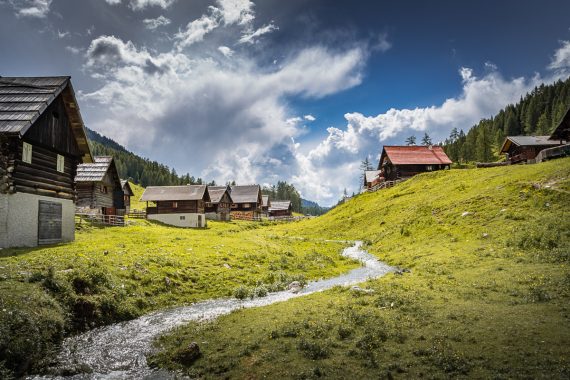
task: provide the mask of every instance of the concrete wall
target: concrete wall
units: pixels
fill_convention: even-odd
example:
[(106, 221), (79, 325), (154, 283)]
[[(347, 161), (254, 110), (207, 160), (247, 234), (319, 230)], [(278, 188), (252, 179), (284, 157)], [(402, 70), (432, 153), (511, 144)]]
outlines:
[(226, 221), (230, 221), (230, 214), (229, 212), (225, 213), (222, 213), (210, 212), (205, 214), (207, 220)]
[(39, 201), (43, 200), (62, 204), (62, 242), (74, 241), (75, 227), (75, 206), (74, 201), (56, 198), (23, 193), (17, 193), (15, 194), (0, 194), (0, 247), (4, 248), (11, 247), (33, 247), (38, 245), (38, 221)]
[[(201, 227), (206, 227), (207, 225), (205, 214), (187, 213), (172, 213), (170, 214), (151, 214), (147, 215), (147, 219), (154, 220), (170, 225), (180, 227), (192, 228)], [(202, 218), (202, 225), (199, 225), (198, 220), (199, 214)]]

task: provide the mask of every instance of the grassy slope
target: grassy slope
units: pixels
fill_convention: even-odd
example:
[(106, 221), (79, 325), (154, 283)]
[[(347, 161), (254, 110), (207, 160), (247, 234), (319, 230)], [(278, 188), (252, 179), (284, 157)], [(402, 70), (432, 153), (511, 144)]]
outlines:
[[(2, 361), (19, 373), (41, 365), (50, 348), (57, 344), (65, 333), (84, 330), (94, 326), (131, 318), (152, 310), (216, 297), (231, 296), (238, 288), (243, 297), (251, 292), (286, 286), (289, 281), (334, 276), (358, 265), (339, 256), (344, 244), (313, 240), (285, 239), (277, 238), (283, 226), (277, 226), (273, 229), (264, 228), (271, 224), (240, 222), (223, 223), (210, 221), (208, 229), (182, 229), (136, 220), (137, 225), (121, 228), (87, 228), (79, 231), (73, 243), (33, 249), (7, 249), (0, 251), (0, 378), (2, 374)], [(47, 325), (55, 327), (38, 334), (37, 327)]]
[(131, 198), (130, 203), (131, 210), (142, 210), (146, 209), (146, 202), (139, 201), (145, 189), (141, 186), (133, 183), (130, 184), (134, 194)]
[[(152, 363), (203, 377), (262, 378), (276, 374), (292, 378), (370, 378), (396, 376), (411, 378), (423, 376), (438, 378), (451, 376), (490, 377), (570, 377), (570, 363), (570, 158), (536, 165), (432, 173), (419, 176), (394, 188), (360, 196), (319, 218), (290, 226), (285, 233), (292, 236), (363, 239), (371, 252), (388, 263), (411, 269), (409, 273), (390, 275), (364, 285), (376, 291), (372, 294), (362, 294), (341, 288), (258, 309), (242, 310), (203, 325), (194, 323), (160, 339), (157, 345), (163, 350), (152, 359)], [(192, 340), (199, 343), (204, 356), (192, 364), (184, 349)]]

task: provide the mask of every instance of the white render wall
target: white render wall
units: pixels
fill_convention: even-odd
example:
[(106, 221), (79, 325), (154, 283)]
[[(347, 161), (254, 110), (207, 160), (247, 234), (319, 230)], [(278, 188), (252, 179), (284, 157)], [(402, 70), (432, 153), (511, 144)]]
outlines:
[[(193, 228), (202, 227), (206, 227), (207, 223), (206, 221), (205, 214), (187, 213), (174, 213), (170, 214), (153, 214), (147, 215), (147, 219), (154, 220), (170, 225), (180, 227)], [(202, 225), (199, 225), (198, 220), (198, 215), (202, 215)], [(182, 216), (185, 219), (181, 219)]]
[(33, 247), (38, 245), (38, 222), (39, 200), (59, 203), (62, 204), (62, 242), (73, 241), (75, 236), (75, 205), (73, 201), (63, 199), (30, 194), (22, 193), (17, 193), (13, 194), (0, 194), (0, 248), (15, 247)]

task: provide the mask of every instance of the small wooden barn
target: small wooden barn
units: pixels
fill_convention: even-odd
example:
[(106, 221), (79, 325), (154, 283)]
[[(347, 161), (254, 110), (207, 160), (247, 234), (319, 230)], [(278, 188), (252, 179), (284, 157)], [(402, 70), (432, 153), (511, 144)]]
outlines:
[(83, 123), (70, 78), (66, 77), (0, 77), (0, 248), (22, 246), (33, 246), (74, 240), (75, 226), (74, 213), (76, 195), (74, 180), (78, 164), (91, 162), (92, 158)]
[(364, 180), (363, 189), (369, 190), (373, 188), (377, 185), (384, 179), (382, 176), (382, 171), (380, 170), (373, 170), (369, 171), (365, 171), (364, 174)]
[(381, 155), (377, 170), (382, 171), (381, 175), (387, 181), (393, 181), (399, 179), (406, 179), (420, 173), (446, 169), (449, 169), (452, 162), (440, 146), (433, 146), (384, 146)]
[(75, 180), (77, 192), (77, 213), (109, 215), (125, 215), (124, 195), (119, 175), (113, 158), (109, 156), (95, 156), (92, 163), (82, 164), (78, 166)]
[(261, 210), (262, 208), (262, 214), (265, 216), (269, 216), (269, 208), (271, 203), (269, 199), (269, 195), (262, 195), (262, 205)]
[[(186, 185), (182, 186), (150, 186), (146, 188), (140, 200), (147, 202), (147, 219), (154, 220), (167, 224), (179, 227), (194, 228), (203, 228), (207, 226), (205, 211), (206, 204), (211, 202), (207, 185)], [(148, 202), (154, 202), (155, 206), (149, 207)]]
[(128, 180), (120, 180), (121, 184), (121, 187), (123, 191), (124, 197), (124, 204), (125, 212), (127, 215), (130, 211), (130, 200), (134, 193), (132, 189)]
[(280, 201), (274, 200), (276, 201), (271, 201), (268, 211), (270, 218), (291, 217), (292, 215), (292, 205), (290, 200)]
[(226, 221), (230, 221), (230, 213), (231, 209), (232, 199), (230, 195), (230, 190), (229, 186), (208, 186), (208, 190), (210, 198), (210, 201), (206, 203), (205, 207), (205, 211), (206, 219), (213, 220)]
[(239, 186), (235, 186), (231, 186), (231, 191), (230, 195), (232, 199), (231, 212), (231, 217), (234, 219), (255, 220), (261, 218), (262, 196), (260, 185), (253, 185)]
[(509, 162), (513, 164), (530, 162), (530, 161), (535, 159), (539, 152), (545, 149), (563, 145), (557, 140), (551, 140), (549, 136), (507, 136), (501, 148), (500, 153), (505, 154)]

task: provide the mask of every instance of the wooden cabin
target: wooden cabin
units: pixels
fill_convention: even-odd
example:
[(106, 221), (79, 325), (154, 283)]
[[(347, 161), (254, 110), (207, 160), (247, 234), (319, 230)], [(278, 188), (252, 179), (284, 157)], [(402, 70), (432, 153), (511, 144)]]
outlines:
[(522, 163), (534, 162), (534, 160), (541, 150), (562, 145), (559, 141), (550, 139), (550, 136), (507, 136), (501, 148), (500, 153), (505, 154), (509, 162), (513, 164)]
[(452, 162), (448, 157), (440, 146), (384, 146), (381, 155), (377, 171), (378, 170), (382, 171), (381, 175), (387, 181), (392, 181), (400, 179), (406, 179), (420, 173), (446, 169), (449, 169)]
[(75, 179), (77, 194), (77, 212), (81, 213), (107, 215), (125, 215), (124, 195), (119, 175), (113, 158), (109, 156), (95, 156), (92, 163), (78, 165), (77, 172)]
[(66, 77), (0, 77), (0, 248), (23, 246), (34, 246), (74, 240), (75, 222), (74, 217), (76, 192), (74, 180), (78, 164), (91, 162), (92, 158), (83, 123), (70, 78)]
[(121, 184), (121, 187), (123, 191), (124, 197), (123, 196), (124, 201), (124, 205), (125, 211), (126, 214), (130, 213), (130, 200), (134, 193), (132, 189), (128, 180), (120, 180)]
[(269, 199), (269, 195), (262, 195), (262, 208), (261, 206), (263, 216), (269, 216), (269, 208), (271, 203)]
[(271, 201), (271, 205), (269, 207), (268, 212), (270, 218), (291, 217), (292, 215), (292, 205), (290, 199), (285, 201)]
[(380, 183), (384, 179), (382, 176), (382, 171), (380, 170), (373, 170), (369, 171), (365, 171), (364, 174), (364, 180), (363, 189), (368, 190), (370, 190)]
[(551, 136), (550, 135), (550, 140), (558, 141), (560, 145), (570, 144), (570, 108), (569, 108), (557, 127), (553, 132)]
[[(186, 185), (184, 186), (150, 186), (146, 188), (140, 200), (147, 202), (146, 212), (147, 214), (147, 219), (154, 220), (173, 226), (191, 228), (203, 228), (207, 226), (205, 211), (206, 204), (211, 201), (207, 185)], [(155, 206), (149, 207), (148, 202), (154, 202)]]
[(213, 220), (226, 221), (230, 221), (230, 213), (231, 209), (232, 199), (230, 195), (230, 188), (227, 186), (208, 186), (208, 190), (210, 198), (210, 201), (206, 203), (205, 207), (205, 211), (206, 219)]
[(232, 199), (231, 212), (231, 217), (235, 219), (253, 220), (261, 218), (262, 195), (260, 185), (253, 185), (239, 186), (235, 186), (231, 186), (231, 190), (230, 195)]

